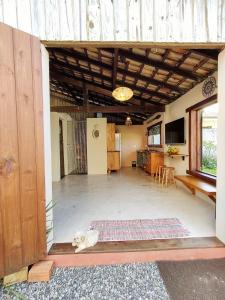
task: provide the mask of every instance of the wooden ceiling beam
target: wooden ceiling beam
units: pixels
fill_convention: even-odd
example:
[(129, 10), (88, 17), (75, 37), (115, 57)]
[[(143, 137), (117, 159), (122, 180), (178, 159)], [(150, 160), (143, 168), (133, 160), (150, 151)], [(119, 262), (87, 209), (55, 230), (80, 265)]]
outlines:
[(97, 84), (90, 83), (89, 81), (81, 79), (81, 78), (78, 79), (74, 77), (68, 75), (64, 75), (54, 71), (54, 73), (51, 73), (51, 77), (54, 79), (56, 79), (58, 81), (64, 82), (75, 86), (76, 87), (80, 89), (83, 89), (83, 83), (86, 83), (87, 88), (91, 91), (99, 93), (103, 95), (110, 96), (111, 98), (111, 90), (104, 88), (100, 87), (103, 85), (98, 86)]
[[(139, 80), (141, 80), (153, 85), (158, 86), (162, 88), (166, 88), (172, 91), (174, 91), (180, 94), (185, 94), (186, 90), (179, 87), (177, 87), (171, 84), (165, 83), (147, 76), (139, 74), (139, 73), (126, 70), (117, 67), (117, 73), (119, 73), (125, 76), (129, 76)], [(68, 50), (57, 48), (52, 48), (48, 51), (53, 52), (57, 52), (63, 55), (67, 55), (71, 57), (72, 58), (88, 62), (92, 64), (101, 68), (105, 68), (107, 70), (112, 72), (112, 66), (111, 66), (107, 64), (88, 57), (88, 58), (83, 54), (75, 50), (72, 52)]]
[(197, 75), (187, 71), (182, 70), (176, 67), (169, 66), (168, 64), (162, 62), (156, 61), (147, 57), (145, 57), (141, 55), (122, 49), (120, 51), (120, 55), (122, 55), (128, 59), (149, 65), (155, 68), (156, 68), (169, 72), (173, 72), (173, 73), (178, 75), (195, 81), (199, 81), (202, 80), (202, 76)]
[(213, 50), (213, 51), (209, 49), (201, 49), (197, 50), (193, 49), (190, 49), (191, 52), (198, 55), (203, 56), (205, 58), (206, 58), (218, 61), (218, 56), (219, 52), (217, 50)]
[(92, 77), (93, 76), (100, 79), (107, 81), (110, 83), (111, 83), (111, 77), (109, 77), (94, 71), (90, 71), (89, 69), (85, 69), (74, 65), (68, 64), (64, 62), (60, 61), (56, 61), (50, 60), (50, 68), (56, 66), (57, 66), (74, 71), (75, 71), (88, 75)]
[(147, 76), (140, 74), (136, 72), (128, 71), (130, 70), (125, 70), (118, 68), (117, 71), (119, 73), (126, 76), (132, 77), (138, 80), (144, 81), (148, 84), (150, 84), (161, 88), (165, 88), (178, 93), (181, 94), (183, 94), (187, 91), (186, 90), (172, 85), (167, 83), (165, 83)]
[[(97, 94), (89, 93), (89, 97), (88, 102), (89, 100), (90, 105), (99, 106), (108, 106), (112, 107), (114, 104), (116, 107), (116, 103), (109, 98), (104, 96), (101, 96)], [(131, 115), (133, 119), (137, 122), (143, 122), (143, 120), (147, 119), (149, 115), (151, 115), (155, 113), (155, 109), (151, 109), (151, 106), (148, 106), (149, 110), (151, 110), (151, 113), (143, 113), (142, 109), (138, 114), (133, 112), (127, 113), (114, 113), (113, 115), (117, 117), (118, 119), (119, 115), (121, 118), (124, 114), (125, 115), (124, 119), (127, 115)], [(73, 96), (74, 97), (79, 100), (79, 104), (80, 102), (82, 103), (77, 105), (82, 107), (83, 103), (83, 99), (84, 95), (83, 95), (81, 90), (77, 89), (78, 90), (71, 89), (71, 86), (68, 88)], [(130, 109), (125, 109), (125, 107), (133, 106), (135, 104), (127, 103), (119, 103), (120, 106), (124, 107), (124, 110), (128, 110)], [(59, 95), (59, 93), (63, 93), (63, 92), (60, 88), (60, 91), (56, 94)], [(73, 102), (74, 106), (78, 104)], [(107, 116), (111, 114), (107, 113), (106, 112)]]
[(78, 105), (82, 104), (81, 103), (81, 101), (77, 99), (75, 94), (69, 89), (67, 85), (63, 83), (64, 84), (57, 82), (51, 82), (50, 85), (50, 90), (54, 92), (59, 92), (65, 97), (66, 97), (71, 100), (72, 98), (73, 104)]
[[(129, 103), (124, 103), (122, 102), (118, 104), (114, 101), (111, 99), (105, 96), (104, 97), (97, 94), (89, 93), (89, 102), (92, 103), (99, 105), (107, 106), (111, 106), (110, 107), (118, 105), (124, 107), (124, 110), (126, 110), (125, 108), (133, 106), (136, 106), (132, 102), (132, 104), (128, 102)], [(141, 113), (145, 110), (141, 109), (139, 110), (141, 111), (137, 113), (140, 115), (141, 115), (141, 117), (146, 117), (146, 114), (146, 113), (145, 113)], [(149, 111), (150, 109), (152, 114), (156, 112), (154, 108), (151, 107), (151, 105), (147, 107)], [(76, 91), (75, 92), (79, 95), (79, 93), (80, 92)], [(139, 105), (136, 105), (137, 106), (135, 107), (139, 107)], [(140, 116), (137, 116), (135, 117), (139, 117)], [(148, 114), (150, 114), (151, 113), (147, 113)]]
[[(98, 56), (99, 61), (102, 61), (102, 56), (101, 51), (102, 50), (98, 49), (97, 48)], [(103, 75), (103, 69), (101, 66), (100, 71), (101, 75)], [(103, 85), (103, 81), (101, 78), (101, 82)]]
[[(149, 94), (149, 96), (154, 96), (159, 98), (163, 100), (166, 100), (171, 101), (175, 98), (162, 94), (164, 93), (161, 93), (147, 89), (143, 88), (144, 87), (135, 86), (131, 84), (125, 83), (124, 85), (127, 87), (132, 88), (130, 89), (138, 91), (144, 94)], [(124, 83), (118, 80), (117, 82), (120, 86), (121, 85)], [(141, 99), (144, 100), (144, 99), (145, 98)]]
[(113, 68), (112, 81), (112, 85), (113, 91), (116, 87), (117, 73), (118, 57), (119, 50), (117, 47), (114, 51), (113, 62)]
[[(105, 87), (103, 88), (101, 84), (94, 83), (94, 84), (87, 81), (79, 78), (79, 79), (58, 73), (59, 72), (54, 71), (51, 75), (52, 78), (60, 82), (60, 81), (65, 83), (70, 84), (76, 87), (76, 88), (83, 89), (83, 83), (86, 83), (86, 85), (88, 89), (89, 90), (109, 97), (112, 98), (112, 93), (111, 88)], [(144, 100), (148, 103), (152, 105), (156, 110), (160, 111), (164, 111), (164, 105), (156, 102), (154, 101), (150, 101), (147, 99), (142, 98)], [(133, 97), (132, 99), (140, 101), (142, 99), (137, 97)]]
[(79, 105), (83, 103), (83, 101), (81, 101), (81, 100), (77, 98), (77, 94), (72, 90), (71, 89), (66, 82), (61, 82), (54, 79), (50, 81), (50, 87), (52, 90), (52, 84), (56, 86), (55, 90), (56, 89), (62, 91), (63, 94), (65, 94), (64, 91), (69, 94), (70, 94), (70, 95), (74, 100), (74, 104), (75, 104)]
[[(109, 82), (110, 83), (111, 78), (107, 76), (101, 74), (97, 72), (92, 71), (78, 67), (73, 65), (69, 65), (66, 63), (59, 61), (54, 61), (53, 64), (60, 67), (67, 68), (71, 70), (74, 70), (81, 73), (104, 80)], [(159, 98), (163, 100), (169, 100), (169, 101), (173, 100), (173, 98), (168, 96), (165, 94), (158, 92), (150, 90), (134, 85), (133, 85), (126, 83), (121, 82), (123, 81), (115, 80), (115, 83), (112, 84), (116, 85), (116, 83), (117, 83), (121, 85), (124, 85), (131, 88), (132, 90), (136, 90), (141, 92), (142, 93), (149, 94), (150, 96), (154, 96)], [(113, 78), (114, 76), (114, 71), (113, 73)]]
[(84, 106), (74, 106), (70, 105), (72, 106), (55, 106), (51, 107), (51, 111), (58, 112), (67, 112), (65, 113), (73, 112), (77, 112), (100, 113), (149, 113), (151, 114), (154, 113), (156, 111), (151, 108), (134, 105), (130, 106), (120, 106), (118, 105), (114, 106), (106, 105), (108, 106), (94, 105), (89, 105), (88, 107)]

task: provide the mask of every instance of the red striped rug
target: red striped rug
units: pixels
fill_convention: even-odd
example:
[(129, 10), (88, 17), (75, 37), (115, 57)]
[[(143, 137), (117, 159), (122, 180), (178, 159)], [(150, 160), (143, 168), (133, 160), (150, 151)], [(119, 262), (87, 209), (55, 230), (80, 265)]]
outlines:
[(183, 226), (179, 219), (175, 218), (164, 218), (162, 219), (149, 219), (127, 220), (99, 220), (91, 222), (90, 229), (94, 229), (99, 231), (99, 237), (98, 241), (102, 242), (109, 241), (118, 241), (141, 240), (164, 239), (181, 238), (190, 236), (190, 232)]

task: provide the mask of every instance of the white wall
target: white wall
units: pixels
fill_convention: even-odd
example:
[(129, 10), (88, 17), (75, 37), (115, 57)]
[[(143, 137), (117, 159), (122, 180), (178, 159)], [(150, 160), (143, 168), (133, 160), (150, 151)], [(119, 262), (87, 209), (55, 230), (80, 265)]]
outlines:
[(133, 160), (137, 161), (137, 150), (141, 150), (145, 148), (146, 142), (146, 138), (143, 125), (134, 125), (130, 126), (122, 125), (118, 125), (120, 126), (116, 126), (116, 131), (120, 133), (121, 133), (121, 166), (124, 167), (131, 167), (132, 163)]
[(51, 113), (51, 153), (52, 163), (51, 161), (52, 169), (52, 181), (55, 182), (59, 181), (60, 179), (60, 156), (59, 137), (59, 120), (58, 113), (52, 112)]
[[(185, 133), (186, 145), (177, 145), (181, 154), (188, 154), (189, 148), (188, 150), (189, 142), (189, 131), (188, 122), (189, 116), (185, 110), (189, 107), (207, 98), (202, 95), (202, 86), (204, 81), (196, 86), (188, 92), (170, 104), (166, 106), (166, 111), (163, 113), (161, 118), (152, 122), (145, 122), (145, 128), (154, 124), (161, 120), (163, 121), (162, 126), (162, 131), (163, 147), (160, 151), (167, 151), (167, 145), (165, 145), (165, 139), (164, 135), (165, 131), (165, 124), (167, 123), (183, 117), (185, 118)], [(165, 157), (165, 162), (167, 165), (174, 166), (177, 174), (182, 175), (186, 174), (186, 171), (189, 167), (189, 160), (187, 156), (184, 161), (179, 157), (175, 158)], [(217, 79), (217, 71), (211, 76), (215, 76)], [(217, 93), (217, 88), (214, 92)], [(155, 118), (153, 116), (151, 119)]]
[[(51, 142), (50, 119), (50, 97), (49, 74), (49, 56), (48, 52), (42, 44), (41, 48), (42, 60), (42, 77), (43, 99), (43, 112), (44, 134), (44, 148), (45, 170), (45, 194), (46, 206), (51, 207), (52, 199), (52, 180), (51, 157)], [(46, 216), (47, 224), (46, 223), (47, 228), (53, 228), (53, 213), (51, 209)], [(49, 251), (53, 238), (53, 231), (51, 231), (48, 237), (47, 243), (48, 241), (47, 247)]]
[[(180, 151), (180, 153), (188, 154), (189, 148), (188, 150), (189, 144), (189, 115), (185, 111), (187, 108), (207, 98), (202, 95), (202, 89), (203, 83), (200, 83), (192, 89), (189, 92), (182, 96), (176, 101), (167, 106), (166, 107), (166, 112), (164, 118), (164, 122), (167, 123), (180, 118), (185, 117), (185, 134), (186, 144), (181, 146), (179, 145), (178, 147)], [(177, 174), (186, 174), (186, 171), (189, 167), (189, 162), (188, 157), (187, 157), (184, 162), (181, 158), (167, 158), (166, 162), (168, 165), (175, 166)], [(216, 71), (213, 75), (217, 78), (217, 73)], [(218, 92), (216, 89), (214, 94)], [(166, 147), (165, 150), (166, 152)]]
[(218, 67), (218, 101), (219, 105), (218, 126), (218, 131), (217, 152), (217, 194), (216, 217), (216, 234), (219, 239), (225, 243), (225, 49), (219, 54)]
[[(67, 122), (73, 121), (72, 120), (72, 118), (67, 114), (61, 113), (51, 112), (51, 142), (52, 164), (52, 181), (55, 182), (60, 181), (60, 151), (59, 130), (59, 122), (60, 118), (62, 120), (63, 132), (63, 137), (64, 157), (64, 161), (65, 175), (68, 175), (72, 170), (71, 171), (72, 166), (69, 166), (69, 162), (71, 162), (71, 159), (68, 159), (68, 142), (67, 144), (68, 136), (67, 138), (68, 133), (68, 129)], [(69, 155), (71, 155), (71, 151), (69, 151)], [(71, 140), (71, 136), (69, 139)]]
[[(202, 95), (202, 86), (204, 81), (196, 86), (188, 92), (170, 104), (166, 106), (166, 109), (164, 113), (162, 113), (161, 118), (156, 120), (152, 122), (151, 120), (154, 119), (155, 115), (148, 120), (144, 123), (145, 131), (147, 130), (147, 127), (152, 125), (157, 122), (162, 121), (162, 133), (163, 147), (160, 149), (158, 148), (155, 150), (167, 152), (167, 145), (165, 145), (165, 124), (167, 123), (183, 117), (185, 118), (185, 133), (186, 145), (177, 145), (181, 154), (189, 154), (189, 125), (188, 127), (189, 120), (189, 116), (187, 112), (186, 114), (186, 109), (191, 106), (207, 98)], [(175, 173), (178, 175), (186, 175), (186, 172), (189, 168), (189, 157), (187, 157), (183, 161), (181, 157), (172, 158), (165, 155), (165, 163), (167, 166), (171, 166), (175, 167)], [(209, 201), (208, 197), (201, 193), (196, 194), (203, 199)], [(211, 76), (215, 76), (217, 80), (217, 71)], [(185, 189), (183, 185), (178, 182), (178, 185)], [(214, 92), (217, 93), (217, 88)]]
[[(105, 118), (87, 118), (87, 154), (88, 170), (88, 174), (107, 174), (107, 123), (107, 119)], [(98, 138), (94, 138), (93, 135), (93, 130), (96, 130), (95, 129), (99, 130), (100, 134)]]

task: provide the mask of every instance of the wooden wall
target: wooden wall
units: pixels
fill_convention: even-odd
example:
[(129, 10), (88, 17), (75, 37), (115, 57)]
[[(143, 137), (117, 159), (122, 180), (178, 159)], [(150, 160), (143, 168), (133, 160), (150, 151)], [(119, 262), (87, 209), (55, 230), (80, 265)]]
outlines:
[(63, 0), (25, 0), (21, 1), (15, 0), (0, 0), (0, 21), (25, 31), (39, 37), (41, 40), (56, 41), (132, 41), (159, 42), (191, 42), (195, 43), (214, 42), (225, 42), (225, 0)]
[(40, 41), (30, 35), (17, 30), (13, 30), (8, 26), (0, 23), (0, 36), (1, 40), (0, 45), (0, 275), (13, 273), (23, 266), (26, 266), (39, 260), (44, 254), (46, 250), (45, 202), (44, 185), (44, 159), (42, 89), (42, 79)]

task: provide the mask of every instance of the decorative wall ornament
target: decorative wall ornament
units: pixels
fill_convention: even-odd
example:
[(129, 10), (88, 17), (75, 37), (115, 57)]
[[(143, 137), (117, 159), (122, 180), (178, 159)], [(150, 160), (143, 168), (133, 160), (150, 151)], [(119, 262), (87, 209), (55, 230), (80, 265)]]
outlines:
[(94, 130), (93, 128), (92, 134), (93, 138), (98, 138), (100, 136), (100, 132), (98, 128), (98, 127), (97, 123), (95, 126), (94, 124)]
[(214, 92), (216, 88), (216, 78), (213, 76), (211, 76), (207, 78), (204, 82), (202, 88), (202, 93), (204, 97), (208, 97), (212, 95), (213, 95)]

